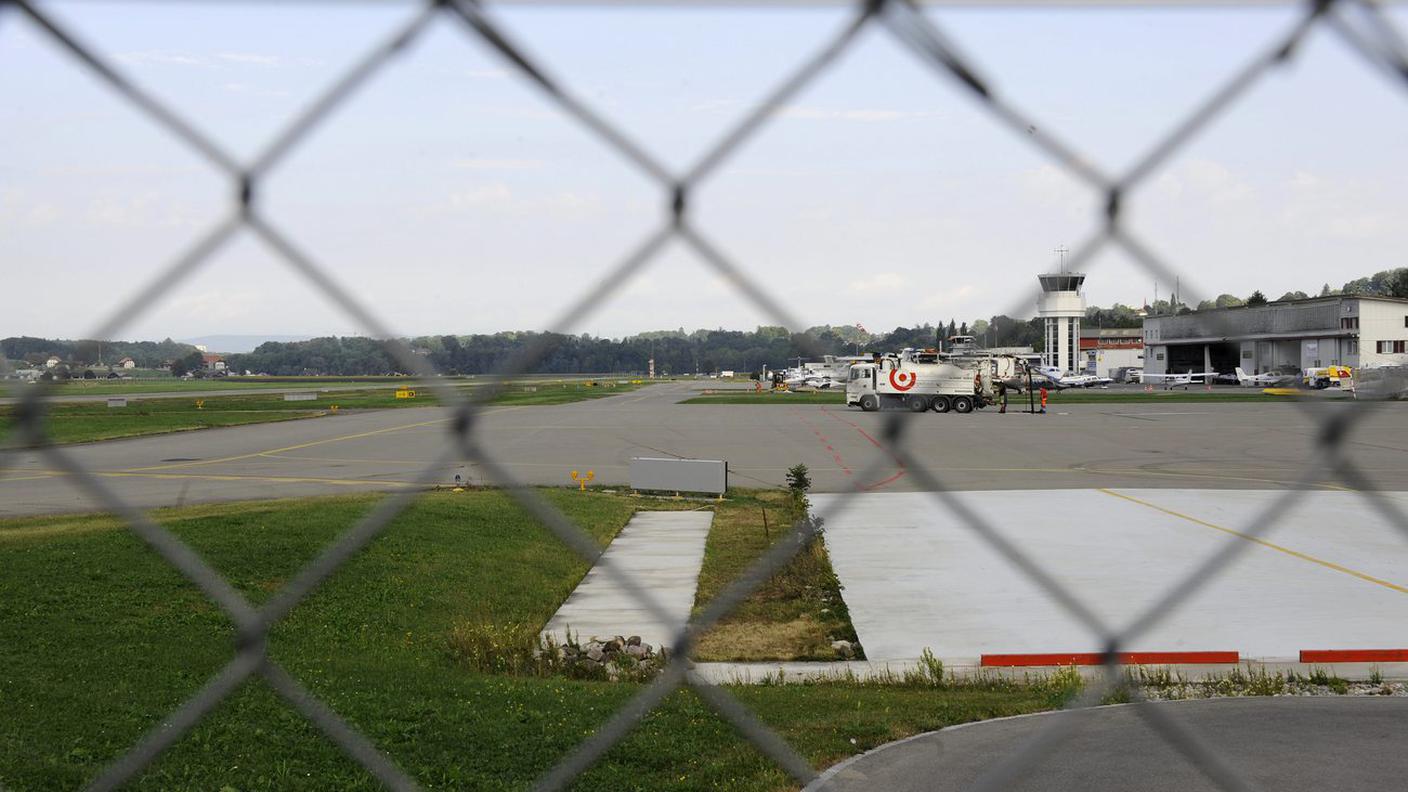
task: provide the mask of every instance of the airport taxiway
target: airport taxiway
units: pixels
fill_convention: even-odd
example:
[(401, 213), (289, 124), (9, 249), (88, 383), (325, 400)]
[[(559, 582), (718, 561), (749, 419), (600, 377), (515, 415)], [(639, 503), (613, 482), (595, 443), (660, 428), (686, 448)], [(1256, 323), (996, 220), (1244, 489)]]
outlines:
[[(1355, 403), (1227, 403), (1217, 402), (1078, 404), (1053, 409), (1047, 415), (997, 414), (992, 408), (969, 415), (865, 413), (838, 405), (679, 405), (696, 391), (697, 383), (667, 383), (620, 395), (556, 406), (493, 406), (479, 414), (472, 431), (476, 444), (521, 483), (571, 486), (570, 470), (593, 470), (596, 485), (626, 485), (629, 459), (640, 455), (727, 459), (733, 486), (781, 486), (791, 465), (806, 463), (818, 492), (1025, 489), (1115, 488), (1342, 489), (1351, 486), (1328, 469), (1319, 443), (1322, 417), (1363, 406)], [(452, 448), (448, 410), (429, 407), (359, 412), (305, 420), (192, 432), (63, 447), (62, 455), (96, 474), (98, 482), (138, 507), (453, 484), (457, 475), (467, 484), (497, 483), (482, 463)], [(41, 453), (21, 450), (0, 461), (0, 516), (97, 509), (60, 462)], [(1401, 404), (1382, 404), (1352, 424), (1344, 448), (1369, 487), (1408, 491), (1408, 417)], [(893, 455), (886, 431), (901, 424), (910, 460)]]

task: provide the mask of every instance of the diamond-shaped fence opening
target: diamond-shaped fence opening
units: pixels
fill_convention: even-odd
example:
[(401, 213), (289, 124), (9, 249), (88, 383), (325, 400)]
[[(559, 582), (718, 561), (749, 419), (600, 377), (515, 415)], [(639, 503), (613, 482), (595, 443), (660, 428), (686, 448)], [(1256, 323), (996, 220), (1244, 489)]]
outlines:
[[(1304, 4), (1291, 27), (1257, 52), (1156, 141), (1124, 172), (1108, 173), (1074, 144), (1055, 135), (985, 81), (973, 55), (960, 51), (931, 14), (911, 0), (868, 0), (858, 3), (836, 33), (786, 74), (768, 77), (773, 86), (683, 173), (672, 172), (622, 128), (550, 74), (550, 56), (542, 60), (518, 46), (482, 5), (471, 0), (438, 0), (413, 7), (409, 16), (311, 102), (248, 164), (228, 153), (177, 108), (165, 105), (35, 3), (15, 0), (0, 8), (0, 25), (24, 18), (116, 94), (231, 180), (229, 211), (148, 284), (122, 303), (88, 337), (109, 339), (201, 267), (239, 230), (251, 234), (371, 336), (383, 340), (387, 354), (450, 407), (446, 449), (414, 481), (428, 486), (447, 462), (462, 457), (475, 461), (525, 509), (582, 558), (598, 564), (649, 609), (664, 611), (629, 572), (608, 564), (595, 540), (540, 494), (518, 480), (476, 440), (476, 416), (512, 377), (531, 372), (552, 350), (554, 335), (544, 335), (467, 398), (442, 380), (325, 266), (297, 245), (259, 206), (264, 177), (296, 146), (438, 19), (454, 25), (534, 86), (564, 113), (659, 187), (663, 218), (659, 226), (602, 273), (548, 328), (559, 335), (580, 326), (612, 291), (650, 267), (667, 242), (683, 244), (766, 317), (799, 333), (802, 329), (779, 297), (760, 287), (747, 263), (733, 259), (691, 216), (691, 199), (711, 174), (851, 47), (863, 30), (879, 29), (941, 79), (957, 83), (980, 108), (1091, 190), (1104, 218), (1076, 249), (1068, 266), (1079, 269), (1104, 247), (1116, 247), (1164, 283), (1176, 280), (1179, 270), (1126, 229), (1121, 214), (1150, 175), (1270, 72), (1291, 59), (1309, 32), (1326, 28), (1386, 78), (1408, 89), (1408, 47), (1376, 1), (1318, 0)], [(412, 778), (266, 655), (269, 631), (412, 504), (415, 486), (388, 496), (294, 576), (263, 607), (255, 607), (176, 536), (133, 507), (72, 456), (45, 439), (44, 386), (24, 391), (9, 445), (36, 450), (196, 586), (232, 620), (238, 632), (234, 656), (204, 686), (97, 777), (93, 789), (115, 789), (141, 772), (245, 681), (258, 675), (361, 766), (392, 788), (415, 788)], [(804, 518), (685, 627), (675, 643), (678, 651), (662, 673), (585, 742), (539, 779), (539, 789), (567, 787), (673, 691), (685, 685), (798, 782), (811, 782), (816, 772), (799, 753), (728, 692), (686, 672), (695, 638), (728, 614), (812, 540), (820, 521)], [(1105, 680), (1068, 704), (1075, 709), (1097, 703), (1116, 685), (1129, 683), (1115, 673), (1120, 650), (1155, 625), (1228, 566), (1250, 543), (1230, 538), (1128, 624), (1108, 624), (1034, 558), (951, 493), (944, 481), (911, 456), (904, 442), (908, 422), (893, 414), (877, 442), (885, 453), (855, 479), (863, 482), (892, 461), (902, 462), (935, 502), (1031, 580), (1105, 647)], [(1339, 481), (1366, 498), (1383, 519), (1408, 537), (1408, 517), (1394, 501), (1381, 495), (1344, 450), (1345, 439), (1374, 405), (1357, 402), (1337, 411), (1306, 408), (1320, 424), (1313, 452), (1294, 486), (1267, 504), (1240, 533), (1259, 538), (1295, 505), (1303, 489), (1326, 479)], [(1211, 749), (1162, 711), (1139, 708), (1146, 723), (1224, 790), (1249, 787)], [(1005, 759), (978, 786), (998, 790), (1049, 754), (1074, 731), (1059, 717), (1028, 744)], [(822, 521), (844, 506), (842, 497), (816, 515)], [(1034, 289), (1015, 312), (1021, 314), (1039, 293)], [(1183, 294), (1197, 302), (1197, 290), (1187, 286)]]

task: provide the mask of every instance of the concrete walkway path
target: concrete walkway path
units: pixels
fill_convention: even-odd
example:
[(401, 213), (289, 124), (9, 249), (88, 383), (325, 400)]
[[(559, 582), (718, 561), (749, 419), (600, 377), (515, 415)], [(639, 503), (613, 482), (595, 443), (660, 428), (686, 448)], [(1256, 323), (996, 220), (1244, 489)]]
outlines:
[[(698, 576), (713, 515), (712, 511), (642, 512), (635, 514), (542, 631), (561, 641), (568, 629), (583, 642), (594, 637), (638, 635), (653, 646), (670, 646), (688, 621), (694, 601)], [(629, 573), (634, 581), (657, 601), (669, 618), (663, 621), (635, 597), (612, 575), (602, 570), (603, 561)]]

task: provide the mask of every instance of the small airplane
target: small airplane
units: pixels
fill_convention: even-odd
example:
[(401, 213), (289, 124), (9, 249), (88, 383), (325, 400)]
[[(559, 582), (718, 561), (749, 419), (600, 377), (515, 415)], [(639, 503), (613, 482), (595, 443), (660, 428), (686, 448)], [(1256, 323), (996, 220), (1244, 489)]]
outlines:
[(795, 389), (799, 387), (805, 387), (820, 390), (830, 389), (838, 383), (832, 377), (824, 375), (805, 369), (789, 369), (784, 373), (781, 382), (791, 389)]
[(1253, 375), (1249, 375), (1240, 367), (1235, 367), (1235, 373), (1238, 384), (1243, 387), (1271, 387), (1294, 380), (1294, 376), (1274, 373), (1268, 373)]
[(1203, 372), (1195, 373), (1191, 371), (1181, 374), (1154, 374), (1146, 372), (1141, 375), (1142, 382), (1151, 383), (1162, 383), (1166, 389), (1170, 390), (1181, 385), (1186, 390), (1193, 384), (1205, 384), (1219, 375), (1215, 372)]
[(1087, 387), (1107, 386), (1113, 382), (1110, 378), (1091, 375), (1069, 375), (1062, 372), (1059, 368), (1052, 366), (1044, 366), (1035, 368), (1035, 372), (1046, 378), (1059, 389), (1079, 387)]

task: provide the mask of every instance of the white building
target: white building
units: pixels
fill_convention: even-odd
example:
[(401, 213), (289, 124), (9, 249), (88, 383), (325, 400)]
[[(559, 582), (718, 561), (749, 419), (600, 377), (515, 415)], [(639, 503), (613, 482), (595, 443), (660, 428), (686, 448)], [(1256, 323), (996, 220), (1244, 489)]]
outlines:
[(1226, 374), (1239, 366), (1249, 373), (1289, 372), (1334, 365), (1356, 367), (1386, 364), (1408, 365), (1408, 300), (1366, 296), (1332, 296), (1265, 304), (1261, 306), (1217, 309), (1172, 316), (1149, 316), (1144, 321), (1145, 371), (1155, 373), (1214, 370)]
[(1037, 302), (1038, 316), (1043, 319), (1045, 331), (1045, 344), (1042, 356), (1043, 365), (1055, 367), (1063, 372), (1072, 373), (1082, 371), (1086, 366), (1079, 349), (1080, 323), (1085, 314), (1085, 299), (1080, 291), (1085, 278), (1084, 274), (1063, 272), (1037, 275), (1043, 291)]
[(1139, 328), (1087, 328), (1080, 331), (1080, 347), (1084, 362), (1083, 374), (1113, 377), (1120, 368), (1143, 368), (1144, 357), (1143, 331)]

